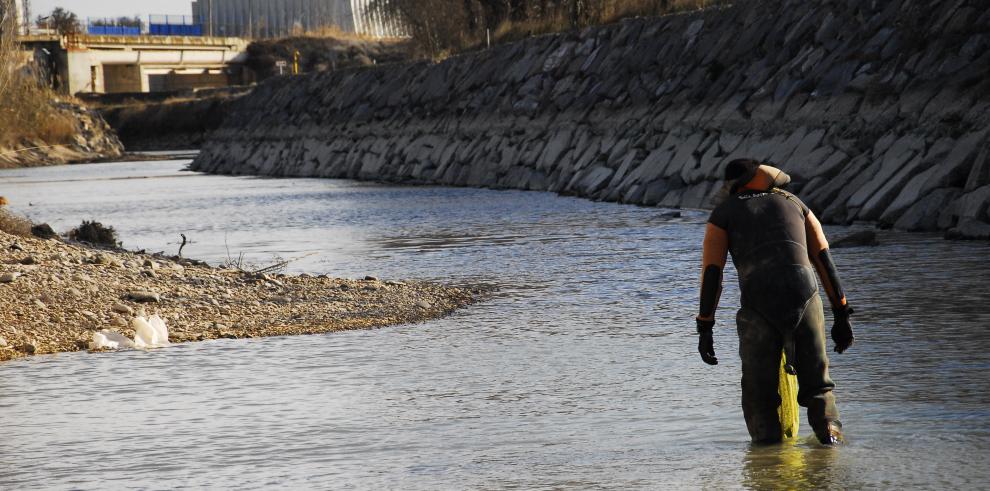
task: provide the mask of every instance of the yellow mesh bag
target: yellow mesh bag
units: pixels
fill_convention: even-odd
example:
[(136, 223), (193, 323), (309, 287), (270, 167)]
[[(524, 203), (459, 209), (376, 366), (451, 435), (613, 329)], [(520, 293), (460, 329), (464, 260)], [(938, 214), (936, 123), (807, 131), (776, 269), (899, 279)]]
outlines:
[(778, 408), (778, 415), (782, 430), (783, 437), (787, 439), (798, 438), (800, 419), (799, 406), (797, 402), (798, 385), (796, 376), (788, 374), (785, 370), (786, 360), (786, 354), (782, 352), (779, 373), (779, 383), (778, 392), (781, 400), (781, 404)]

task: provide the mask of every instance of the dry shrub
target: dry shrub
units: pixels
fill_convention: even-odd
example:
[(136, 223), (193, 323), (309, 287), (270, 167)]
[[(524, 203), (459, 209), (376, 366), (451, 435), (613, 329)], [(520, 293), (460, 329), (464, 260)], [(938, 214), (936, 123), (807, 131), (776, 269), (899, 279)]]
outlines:
[(84, 220), (81, 225), (69, 231), (68, 235), (70, 239), (93, 244), (114, 247), (118, 247), (120, 243), (116, 232), (112, 226), (105, 226), (99, 222)]
[(0, 207), (0, 230), (6, 233), (25, 237), (33, 236), (31, 231), (33, 224), (30, 220), (22, 216), (13, 213), (4, 208)]

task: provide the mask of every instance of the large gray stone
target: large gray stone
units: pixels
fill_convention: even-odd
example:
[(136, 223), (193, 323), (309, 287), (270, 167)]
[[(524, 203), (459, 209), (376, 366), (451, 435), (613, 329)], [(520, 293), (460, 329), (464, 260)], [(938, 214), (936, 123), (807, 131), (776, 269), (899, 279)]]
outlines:
[(780, 165), (784, 165), (788, 159), (795, 151), (808, 134), (808, 131), (805, 127), (801, 127), (790, 133), (784, 141), (773, 150), (768, 159), (769, 161)]
[[(706, 152), (712, 148), (717, 149), (717, 143), (718, 135), (713, 133), (708, 135), (691, 154), (685, 162), (679, 175), (684, 182), (693, 184), (701, 181), (709, 177), (709, 171), (702, 168), (702, 161)], [(709, 161), (708, 165), (713, 165)]]
[(703, 134), (699, 132), (693, 134), (677, 146), (676, 151), (673, 157), (667, 164), (663, 172), (663, 177), (670, 177), (678, 175), (686, 169), (694, 168), (697, 164), (698, 160), (694, 155), (694, 153), (702, 142), (704, 138)]
[(640, 198), (637, 202), (648, 206), (652, 206), (660, 203), (670, 190), (671, 188), (668, 180), (664, 179), (659, 179), (643, 186), (642, 185), (643, 191)]
[(664, 169), (674, 154), (670, 148), (663, 148), (661, 147), (653, 150), (648, 154), (634, 172), (633, 171), (630, 175), (634, 182), (644, 183), (651, 182), (662, 176)]
[(684, 208), (709, 208), (711, 207), (707, 200), (711, 188), (713, 183), (709, 181), (702, 182), (685, 187), (681, 199), (680, 206)]
[(575, 190), (584, 195), (590, 195), (602, 189), (612, 175), (614, 171), (608, 167), (600, 166), (596, 166), (589, 170), (581, 179), (576, 186)]
[(923, 194), (935, 189), (946, 187), (960, 187), (966, 183), (974, 158), (986, 143), (987, 130), (967, 134), (957, 140), (956, 144), (943, 161), (937, 164), (937, 170), (931, 175), (929, 180), (922, 190)]
[(945, 234), (946, 238), (953, 239), (984, 240), (990, 239), (990, 223), (971, 218), (967, 218), (962, 220), (954, 227), (948, 230)]
[[(849, 198), (848, 206), (852, 208), (861, 208), (869, 201), (874, 198), (878, 191), (889, 183), (892, 178), (898, 174), (907, 163), (918, 162), (914, 165), (920, 165), (921, 159), (913, 159), (918, 152), (923, 150), (925, 146), (924, 139), (916, 135), (906, 135), (893, 142), (885, 153), (880, 165), (872, 179), (865, 183)], [(882, 209), (876, 212), (878, 216)], [(889, 204), (888, 200), (883, 205)]]
[(670, 208), (681, 208), (681, 199), (686, 188), (679, 188), (677, 189), (670, 189), (656, 206)]
[(572, 138), (572, 132), (568, 129), (562, 129), (557, 131), (547, 144), (537, 163), (538, 167), (544, 169), (550, 168), (557, 164), (560, 157), (570, 146)]
[(826, 133), (825, 129), (815, 129), (805, 133), (794, 150), (794, 151), (787, 155), (774, 160), (792, 171), (792, 177), (799, 178), (813, 177), (815, 174), (814, 170), (828, 155), (832, 153), (832, 149), (826, 146), (819, 147)]
[(871, 161), (866, 156), (862, 156), (850, 162), (836, 178), (823, 188), (822, 193), (828, 193), (835, 190), (834, 196), (829, 203), (823, 203), (824, 211), (821, 218), (827, 223), (848, 223), (858, 211), (858, 207), (850, 207), (849, 202), (849, 197), (863, 187), (872, 178), (876, 171), (871, 165)]
[(961, 218), (983, 218), (988, 210), (988, 204), (990, 204), (990, 184), (964, 194), (957, 201), (954, 212)]
[(934, 166), (916, 175), (903, 186), (895, 198), (879, 218), (880, 223), (891, 224), (898, 220), (902, 213), (903, 213), (923, 198), (922, 190), (927, 184), (932, 174), (937, 170)]
[(907, 208), (893, 223), (893, 228), (910, 231), (932, 231), (938, 229), (938, 218), (940, 213), (945, 207), (959, 196), (960, 192), (958, 188), (937, 189)]
[(963, 194), (942, 209), (939, 215), (937, 224), (939, 229), (948, 229), (955, 226), (963, 219), (970, 218), (981, 219), (981, 214), (986, 213), (987, 209), (988, 200), (990, 200), (990, 184), (967, 193)]
[[(813, 178), (824, 173), (822, 164), (834, 155), (842, 152), (836, 152), (835, 149), (829, 146), (824, 146), (800, 155), (796, 153), (785, 161), (780, 163), (781, 168), (787, 172), (795, 180), (804, 180)], [(845, 162), (842, 158), (838, 162)]]
[(965, 191), (971, 191), (990, 183), (990, 147), (984, 145), (977, 156), (973, 164), (965, 185)]
[(905, 164), (901, 169), (876, 191), (872, 197), (863, 205), (856, 217), (863, 220), (875, 220), (879, 218), (898, 195), (906, 183), (923, 169), (924, 160), (921, 155), (916, 155), (913, 159)]

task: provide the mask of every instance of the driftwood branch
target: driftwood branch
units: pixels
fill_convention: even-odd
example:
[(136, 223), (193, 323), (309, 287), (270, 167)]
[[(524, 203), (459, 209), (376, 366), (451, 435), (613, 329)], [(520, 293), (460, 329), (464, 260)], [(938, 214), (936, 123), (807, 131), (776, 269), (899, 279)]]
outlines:
[(316, 252), (312, 252), (307, 254), (293, 258), (282, 260), (275, 263), (271, 265), (261, 268), (252, 272), (254, 274), (262, 274), (281, 269), (290, 263), (316, 254)]

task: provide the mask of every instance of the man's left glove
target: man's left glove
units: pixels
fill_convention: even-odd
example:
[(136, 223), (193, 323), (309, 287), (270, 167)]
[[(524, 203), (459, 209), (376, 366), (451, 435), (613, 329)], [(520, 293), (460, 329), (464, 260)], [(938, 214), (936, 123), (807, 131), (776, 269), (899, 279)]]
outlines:
[(834, 323), (831, 332), (832, 339), (835, 343), (834, 351), (841, 354), (852, 345), (855, 339), (849, 318), (854, 310), (847, 305), (840, 309), (833, 309)]
[(696, 319), (697, 327), (697, 331), (699, 335), (699, 344), (698, 349), (702, 359), (706, 363), (710, 365), (717, 365), (718, 361), (714, 351), (713, 334), (714, 320), (706, 320)]

